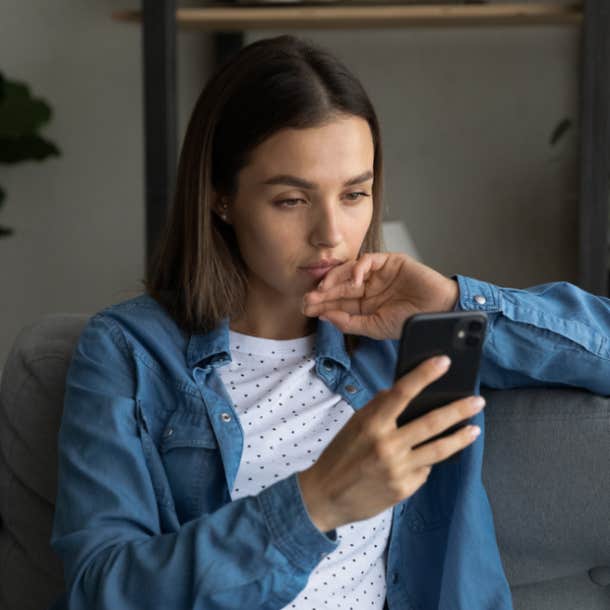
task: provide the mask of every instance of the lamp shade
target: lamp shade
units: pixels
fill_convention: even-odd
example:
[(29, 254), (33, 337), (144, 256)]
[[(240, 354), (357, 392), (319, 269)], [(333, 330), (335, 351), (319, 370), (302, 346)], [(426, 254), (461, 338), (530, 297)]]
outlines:
[(405, 225), (402, 221), (386, 221), (382, 223), (382, 233), (386, 252), (401, 252), (405, 253), (416, 260), (421, 261), (421, 259), (413, 241)]

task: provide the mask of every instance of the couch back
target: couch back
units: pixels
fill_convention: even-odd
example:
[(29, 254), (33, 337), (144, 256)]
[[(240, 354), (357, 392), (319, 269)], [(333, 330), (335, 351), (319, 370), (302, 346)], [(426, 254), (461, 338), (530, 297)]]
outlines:
[[(608, 610), (610, 603), (610, 400), (576, 389), (531, 388), (499, 391), (481, 388), (487, 399), (483, 481), (490, 498), (501, 556), (513, 596), (515, 610)], [(20, 330), (3, 369), (0, 392), (0, 610), (45, 610), (64, 589), (61, 564), (49, 545), (57, 481), (57, 433), (60, 423), (67, 370), (75, 344), (90, 315), (84, 314), (51, 314)]]

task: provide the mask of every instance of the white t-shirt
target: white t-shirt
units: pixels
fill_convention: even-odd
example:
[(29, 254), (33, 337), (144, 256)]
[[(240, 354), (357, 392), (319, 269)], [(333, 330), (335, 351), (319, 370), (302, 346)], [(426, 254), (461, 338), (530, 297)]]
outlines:
[[(296, 472), (309, 468), (355, 411), (339, 394), (333, 393), (315, 373), (315, 334), (293, 340), (271, 340), (229, 331), (232, 363), (217, 370), (232, 400), (244, 432), (243, 454), (231, 494), (232, 499), (258, 494), (265, 487)], [(385, 602), (387, 545), (393, 512), (390, 508), (374, 517), (337, 527), (338, 548), (321, 561), (312, 572), (306, 586), (285, 609), (313, 610), (342, 608), (355, 610), (368, 609), (382, 610)]]

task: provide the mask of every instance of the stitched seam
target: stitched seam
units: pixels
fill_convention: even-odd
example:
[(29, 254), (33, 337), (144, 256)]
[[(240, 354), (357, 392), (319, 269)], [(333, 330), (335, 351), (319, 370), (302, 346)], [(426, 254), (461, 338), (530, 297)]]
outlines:
[[(540, 320), (546, 322), (550, 328), (541, 327), (533, 323), (517, 319), (515, 321), (543, 330), (553, 335), (559, 334), (552, 331), (553, 326), (557, 325), (567, 332), (570, 326), (574, 326), (578, 332), (581, 328), (592, 334), (596, 342), (596, 347), (590, 347), (569, 336), (560, 335), (560, 339), (568, 341), (578, 346), (578, 348), (570, 348), (574, 351), (587, 351), (607, 360), (610, 360), (610, 355), (606, 346), (608, 339), (595, 329), (580, 321), (576, 321), (549, 315), (542, 311), (516, 303), (510, 296), (504, 296), (508, 302), (511, 303), (516, 314), (523, 312), (531, 314)], [(558, 349), (564, 349), (566, 346), (558, 346)], [(503, 312), (508, 318), (512, 319), (512, 317)]]
[(304, 567), (298, 563), (298, 558), (296, 554), (293, 555), (290, 545), (286, 544), (286, 539), (281, 535), (279, 530), (276, 527), (273, 518), (267, 517), (273, 513), (272, 508), (269, 504), (270, 500), (264, 495), (258, 497), (261, 499), (264, 506), (264, 511), (265, 521), (268, 525), (273, 537), (282, 545), (280, 547), (275, 541), (274, 544), (286, 558), (287, 558), (294, 568), (302, 572)]
[(158, 375), (159, 378), (181, 391), (192, 396), (198, 396), (199, 394), (196, 388), (172, 378), (169, 378), (163, 374), (159, 368), (155, 364), (155, 363), (147, 359), (141, 355), (134, 349), (133, 354), (134, 358), (138, 359), (141, 363), (154, 373)]
[[(153, 361), (148, 359), (139, 353), (135, 347), (130, 345), (126, 338), (122, 329), (116, 322), (103, 316), (112, 326), (111, 331), (114, 335), (115, 332), (119, 334), (122, 343), (125, 347), (127, 351), (121, 350), (128, 358), (136, 358), (150, 370), (157, 374), (159, 378), (171, 385), (177, 389), (193, 396), (198, 396), (197, 391), (184, 383), (168, 377), (163, 374)], [(102, 316), (102, 314), (97, 315)]]
[[(500, 290), (488, 284), (489, 294), (494, 302), (493, 304), (487, 303), (481, 306), (477, 304), (476, 310), (499, 312), (503, 311), (503, 300), (504, 296)], [(464, 292), (464, 298), (459, 298), (458, 301), (461, 306), (461, 302), (466, 302), (466, 306), (469, 311), (472, 306), (467, 303), (473, 300), (471, 290), (468, 282), (464, 280), (463, 282)]]

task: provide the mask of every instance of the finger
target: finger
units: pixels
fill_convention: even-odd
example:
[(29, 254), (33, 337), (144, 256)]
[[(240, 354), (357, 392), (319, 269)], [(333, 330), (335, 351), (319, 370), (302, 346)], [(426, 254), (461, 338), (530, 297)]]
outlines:
[[(446, 406), (435, 409), (426, 414), (414, 420), (405, 426), (404, 434), (405, 442), (412, 447), (425, 442), (449, 428), (455, 424), (470, 418), (480, 411), (484, 406), (484, 399), (479, 396), (472, 396), (455, 401)], [(400, 429), (401, 433), (404, 431)], [(479, 403), (483, 400), (482, 404)]]
[(444, 460), (476, 441), (477, 435), (473, 435), (474, 426), (465, 426), (454, 433), (448, 436), (426, 444), (416, 449), (412, 449), (410, 462), (412, 468), (428, 467)]
[[(352, 314), (361, 314), (360, 299), (360, 295), (350, 295), (348, 290), (343, 290), (340, 286), (333, 289), (344, 294), (333, 295), (329, 300), (322, 300), (318, 302), (314, 302), (316, 297), (304, 297), (302, 310), (305, 315), (312, 317), (324, 314), (326, 312), (335, 310), (342, 311)], [(325, 299), (324, 294), (320, 298)]]
[(362, 286), (365, 280), (370, 274), (382, 268), (386, 263), (390, 255), (387, 253), (365, 253), (358, 261), (352, 271), (353, 286), (358, 287)]
[(309, 311), (305, 308), (311, 305), (315, 305), (326, 301), (349, 298), (361, 298), (365, 293), (365, 287), (364, 282), (371, 273), (383, 267), (389, 255), (383, 253), (366, 253), (350, 266), (344, 265), (332, 269), (323, 279), (315, 290), (305, 294), (303, 300), (303, 312), (307, 315), (316, 315), (315, 311)]
[(385, 410), (388, 418), (393, 417), (392, 422), (399, 416), (413, 399), (416, 396), (426, 387), (446, 373), (450, 365), (450, 359), (446, 356), (437, 356), (424, 361), (412, 370), (401, 377), (388, 390), (389, 405)]
[(328, 272), (317, 286), (316, 290), (320, 291), (339, 283), (347, 281), (351, 276), (352, 270), (358, 261), (355, 260), (350, 260), (333, 268)]

